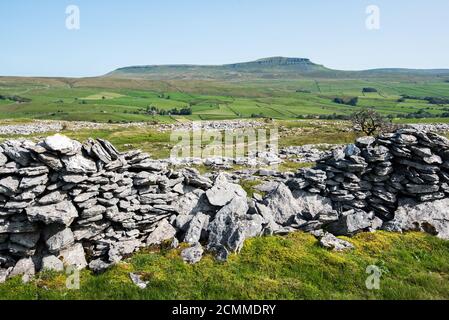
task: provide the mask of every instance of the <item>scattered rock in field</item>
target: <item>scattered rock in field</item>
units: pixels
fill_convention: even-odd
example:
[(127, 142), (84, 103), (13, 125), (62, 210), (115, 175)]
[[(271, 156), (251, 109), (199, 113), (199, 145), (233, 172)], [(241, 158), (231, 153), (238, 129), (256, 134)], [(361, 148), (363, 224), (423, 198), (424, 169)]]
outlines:
[(332, 250), (337, 251), (344, 251), (354, 249), (353, 245), (347, 241), (340, 239), (336, 237), (332, 234), (331, 233), (327, 233), (323, 236), (322, 236), (319, 242), (322, 247)]
[(132, 282), (142, 290), (147, 288), (149, 282), (148, 281), (144, 281), (142, 280), (140, 275), (133, 273), (131, 273), (129, 274)]
[(189, 248), (185, 249), (181, 252), (181, 256), (184, 261), (191, 264), (195, 264), (199, 262), (202, 258), (204, 251), (203, 247), (199, 243)]
[(101, 273), (105, 271), (109, 268), (111, 267), (112, 263), (104, 262), (104, 261), (100, 259), (95, 259), (97, 260), (92, 260), (88, 265), (90, 270), (96, 274), (97, 274)]

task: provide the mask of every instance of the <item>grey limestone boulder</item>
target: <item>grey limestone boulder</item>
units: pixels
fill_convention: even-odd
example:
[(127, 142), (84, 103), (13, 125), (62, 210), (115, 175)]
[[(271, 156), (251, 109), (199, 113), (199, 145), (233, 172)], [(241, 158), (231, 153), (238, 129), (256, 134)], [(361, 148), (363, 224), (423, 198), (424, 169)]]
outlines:
[(202, 258), (204, 251), (203, 247), (199, 243), (189, 248), (184, 249), (181, 253), (181, 256), (183, 260), (187, 263), (194, 264), (198, 263)]
[(78, 211), (72, 203), (68, 201), (64, 201), (58, 203), (49, 205), (41, 206), (33, 206), (26, 208), (26, 212), (30, 221), (35, 222), (44, 222), (45, 224), (49, 224), (56, 223), (68, 226), (78, 217)]
[(449, 240), (449, 198), (428, 202), (420, 203), (413, 199), (405, 198), (399, 201), (398, 209), (396, 210), (394, 219), (385, 223), (382, 228), (389, 231), (419, 231), (431, 234), (443, 239)]
[(53, 271), (60, 272), (64, 271), (64, 265), (62, 261), (55, 256), (53, 255), (49, 255), (42, 258), (41, 267), (41, 271)]
[(329, 233), (325, 233), (321, 238), (319, 241), (320, 245), (325, 248), (335, 251), (344, 251), (354, 249), (353, 245), (347, 241), (338, 238), (333, 235), (333, 234)]
[(158, 224), (155, 230), (150, 234), (146, 240), (146, 244), (149, 245), (158, 245), (167, 240), (172, 240), (175, 236), (177, 232), (175, 228), (165, 219), (158, 223)]

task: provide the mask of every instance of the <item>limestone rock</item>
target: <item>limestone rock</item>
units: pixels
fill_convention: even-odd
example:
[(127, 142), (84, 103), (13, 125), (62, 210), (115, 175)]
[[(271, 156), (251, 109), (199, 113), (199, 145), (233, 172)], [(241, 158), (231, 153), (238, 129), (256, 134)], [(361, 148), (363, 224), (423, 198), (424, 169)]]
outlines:
[(160, 222), (155, 230), (150, 234), (146, 240), (146, 244), (149, 245), (158, 245), (162, 243), (164, 241), (173, 239), (177, 233), (175, 228), (166, 220), (165, 219)]
[(359, 232), (361, 232), (371, 227), (374, 216), (371, 214), (361, 210), (349, 210), (351, 211), (344, 212), (337, 222), (330, 225), (328, 229), (332, 234), (337, 235), (353, 235)]
[(74, 219), (78, 217), (78, 213), (76, 209), (72, 203), (68, 201), (64, 201), (55, 204), (43, 206), (34, 206), (26, 208), (26, 212), (30, 221), (35, 222), (41, 221), (46, 224), (50, 224), (55, 223), (62, 224), (68, 226), (72, 223)]
[(35, 247), (40, 237), (40, 232), (34, 232), (30, 233), (18, 233), (10, 235), (10, 236), (9, 240), (14, 243), (18, 244), (26, 248), (30, 249)]
[(207, 197), (211, 205), (219, 207), (222, 207), (231, 201), (234, 197), (242, 197), (246, 198), (247, 194), (240, 185), (229, 183), (226, 178), (225, 174), (220, 174), (216, 179), (214, 186), (206, 192)]
[(199, 243), (189, 248), (185, 249), (181, 252), (181, 256), (184, 261), (191, 264), (195, 264), (201, 261), (204, 251), (203, 247)]
[(7, 141), (2, 144), (3, 151), (6, 156), (15, 162), (21, 165), (22, 166), (28, 166), (31, 161), (31, 155), (29, 151), (21, 146), (23, 145), (21, 141), (17, 140), (10, 140), (12, 141)]
[(0, 284), (4, 283), (9, 277), (10, 272), (12, 271), (12, 266), (11, 268), (5, 269), (0, 268)]
[(83, 269), (87, 267), (87, 261), (86, 261), (84, 249), (81, 243), (77, 243), (72, 246), (68, 248), (61, 251), (60, 251), (59, 255), (63, 261), (64, 265), (73, 267), (77, 269)]
[(284, 184), (278, 184), (280, 185), (265, 198), (265, 203), (268, 208), (273, 212), (275, 222), (281, 225), (285, 225), (289, 223), (295, 216), (301, 212), (301, 208), (289, 188)]
[(53, 192), (48, 194), (41, 198), (37, 201), (40, 205), (47, 205), (56, 204), (65, 200), (66, 199), (66, 195), (65, 193), (60, 191), (61, 190), (57, 190)]
[(141, 289), (146, 289), (149, 282), (147, 281), (143, 281), (140, 275), (133, 273), (128, 274), (130, 275), (131, 280), (135, 285)]
[(396, 212), (393, 220), (385, 223), (383, 229), (390, 231), (418, 231), (425, 232), (443, 239), (449, 240), (449, 199), (447, 198), (430, 202), (421, 203), (409, 198), (404, 198), (399, 201), (399, 206)]
[(17, 192), (19, 187), (20, 181), (20, 179), (16, 177), (12, 176), (7, 177), (0, 180), (0, 194), (4, 194), (11, 195)]
[(57, 135), (50, 136), (45, 139), (43, 145), (46, 149), (50, 151), (57, 152), (64, 155), (73, 155), (77, 153), (81, 150), (82, 145), (78, 142), (60, 134), (55, 134)]
[(60, 272), (64, 271), (64, 265), (62, 261), (55, 256), (53, 255), (49, 255), (42, 258), (41, 267), (41, 271), (51, 271)]
[(42, 176), (37, 176), (25, 177), (21, 180), (20, 184), (20, 188), (22, 189), (26, 189), (41, 185), (45, 185), (48, 181), (48, 179), (47, 175), (40, 175)]
[(32, 277), (34, 277), (36, 271), (35, 269), (35, 265), (32, 259), (33, 258), (23, 258), (18, 261), (8, 276), (10, 278), (17, 276), (22, 276), (22, 281), (25, 283), (30, 281)]
[(207, 229), (207, 225), (209, 221), (209, 216), (199, 212), (191, 219), (188, 227), (184, 237), (184, 242), (186, 242), (192, 245), (193, 245), (199, 242), (202, 234), (203, 230)]
[(53, 225), (48, 227), (44, 232), (45, 238), (45, 242), (50, 253), (57, 253), (63, 249), (67, 248), (73, 245), (75, 242), (74, 236), (72, 230), (69, 228), (62, 227), (57, 225)]
[(112, 264), (110, 263), (104, 262), (103, 260), (99, 259), (94, 259), (96, 260), (92, 260), (89, 264), (89, 269), (93, 272), (97, 274), (101, 273), (105, 271), (109, 268), (110, 268)]
[(80, 154), (75, 154), (77, 155), (70, 156), (66, 156), (61, 159), (65, 166), (67, 173), (80, 174), (93, 173), (97, 171), (97, 167), (95, 162), (92, 160), (87, 158)]
[(305, 192), (301, 190), (294, 190), (292, 193), (297, 203), (300, 210), (298, 213), (310, 220), (314, 220), (317, 216), (321, 214), (325, 214), (329, 213), (333, 211), (332, 203), (329, 198), (323, 197), (317, 194), (313, 194)]
[(344, 251), (354, 249), (353, 245), (347, 241), (340, 239), (336, 237), (330, 233), (325, 233), (325, 235), (319, 241), (321, 246), (328, 249), (336, 251)]

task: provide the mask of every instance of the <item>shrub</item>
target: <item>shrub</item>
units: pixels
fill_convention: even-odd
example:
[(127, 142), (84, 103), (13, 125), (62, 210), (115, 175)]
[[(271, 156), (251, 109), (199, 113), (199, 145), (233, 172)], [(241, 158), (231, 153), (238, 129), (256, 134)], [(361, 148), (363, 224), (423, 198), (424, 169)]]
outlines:
[(365, 108), (360, 111), (356, 112), (351, 115), (351, 119), (355, 131), (360, 131), (364, 133), (369, 136), (373, 135), (379, 132), (393, 131), (395, 129), (392, 123), (384, 117), (379, 113), (372, 109)]

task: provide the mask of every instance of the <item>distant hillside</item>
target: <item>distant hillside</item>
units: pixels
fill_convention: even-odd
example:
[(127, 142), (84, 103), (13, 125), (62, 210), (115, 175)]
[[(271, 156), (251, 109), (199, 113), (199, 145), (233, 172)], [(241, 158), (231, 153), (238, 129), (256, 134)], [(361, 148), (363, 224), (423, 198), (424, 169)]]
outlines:
[(449, 77), (449, 69), (422, 70), (412, 69), (379, 69), (360, 71), (351, 71), (333, 70), (321, 65), (314, 63), (308, 59), (304, 58), (271, 57), (249, 62), (221, 65), (161, 65), (131, 66), (118, 69), (106, 75), (108, 77), (159, 80), (186, 80), (190, 79), (203, 80), (241, 80), (264, 79), (287, 79), (320, 78), (335, 79), (350, 78), (411, 78), (415, 77), (422, 78), (432, 78)]

